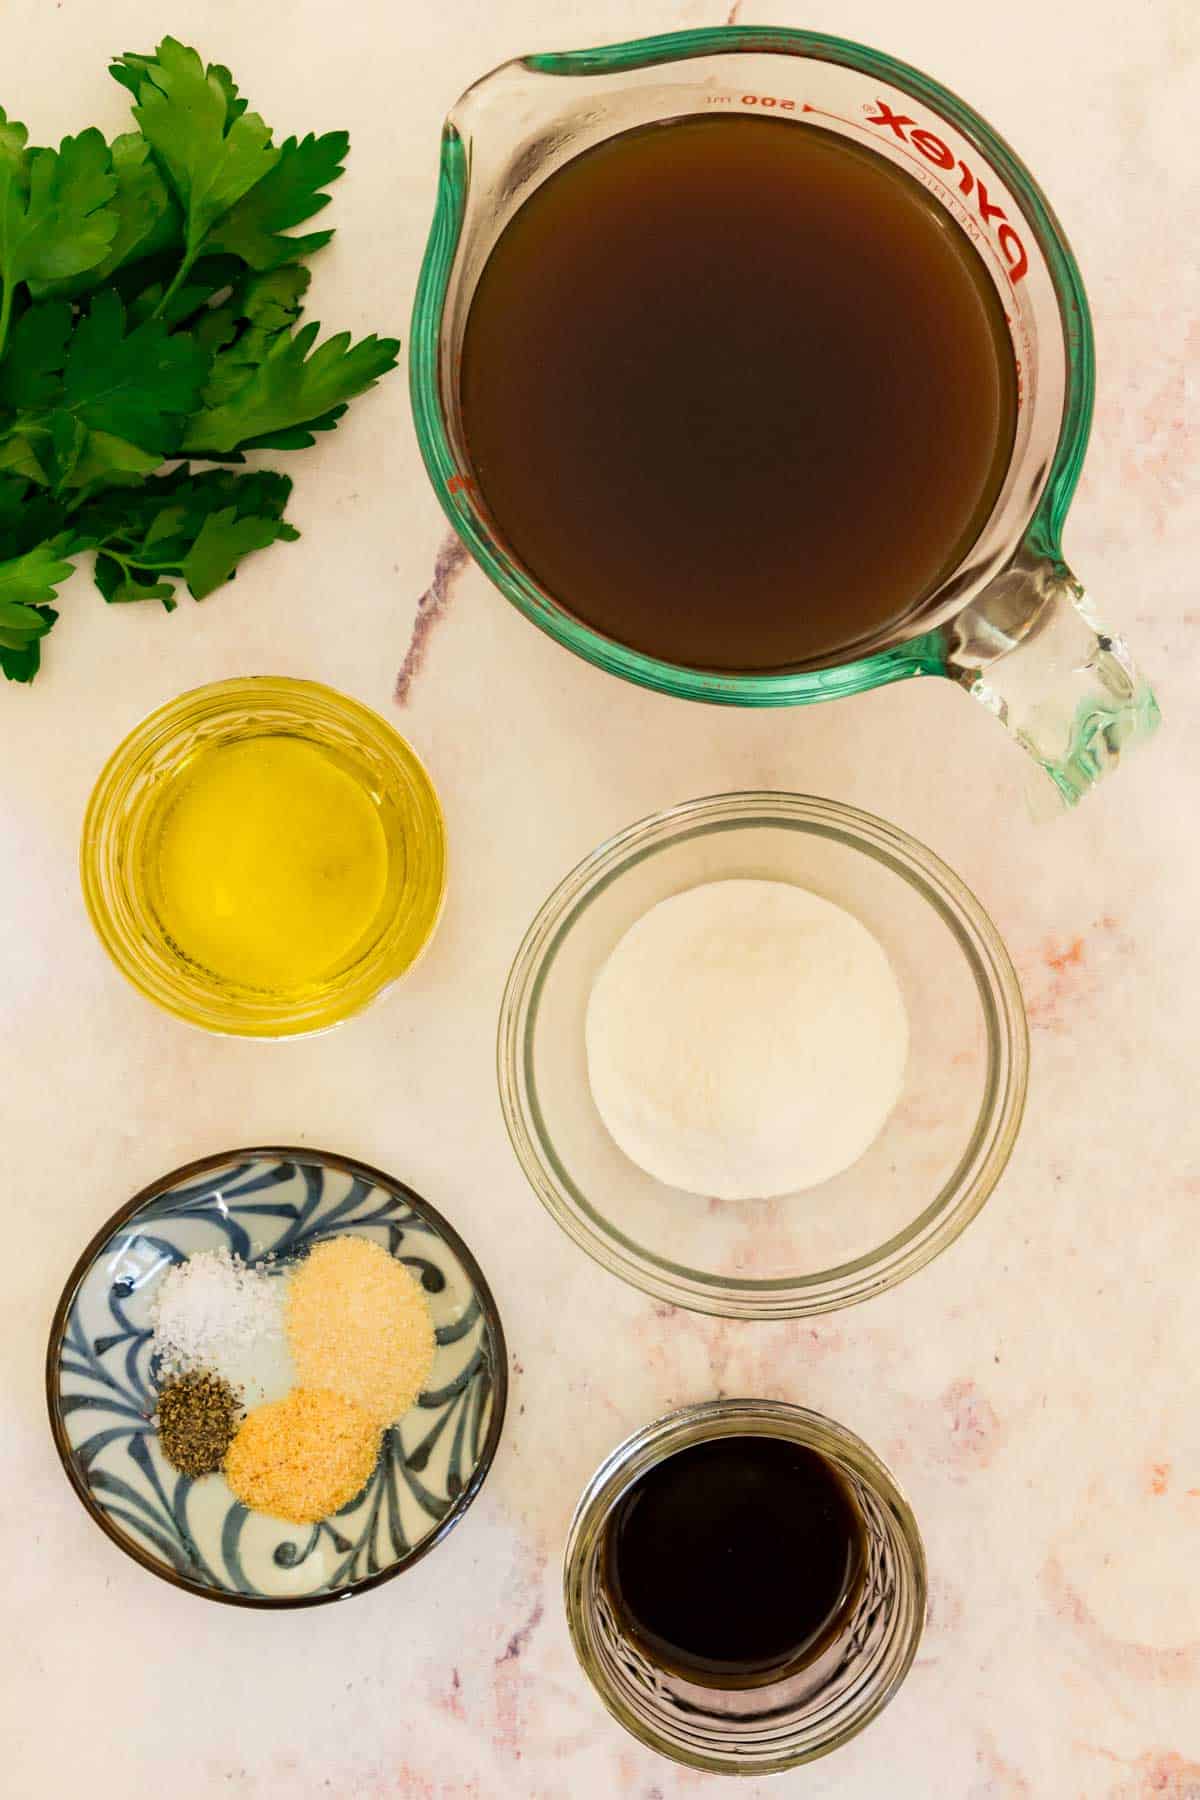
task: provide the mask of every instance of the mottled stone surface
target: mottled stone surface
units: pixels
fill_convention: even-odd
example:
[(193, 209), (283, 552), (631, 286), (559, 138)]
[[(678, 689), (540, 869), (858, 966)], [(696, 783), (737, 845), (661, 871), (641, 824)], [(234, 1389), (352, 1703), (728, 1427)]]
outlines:
[[(718, 1789), (646, 1754), (608, 1720), (574, 1665), (558, 1597), (561, 1544), (580, 1485), (616, 1440), (668, 1406), (726, 1391), (786, 1396), (834, 1413), (888, 1457), (920, 1514), (932, 1569), (932, 1615), (917, 1665), (893, 1707), (854, 1745), (812, 1770), (740, 1791), (854, 1800), (1193, 1800), (1200, 1796), (1200, 1307), (1197, 1300), (1198, 656), (1195, 334), (1199, 26), (1190, 0), (962, 8), (943, 0), (758, 0), (735, 13), (855, 35), (930, 70), (990, 116), (1041, 178), (1078, 252), (1095, 309), (1100, 378), (1095, 435), (1067, 533), (1067, 552), (1156, 679), (1168, 724), (1156, 744), (1071, 818), (1035, 827), (1024, 814), (1022, 758), (983, 713), (943, 684), (906, 684), (800, 714), (702, 710), (615, 683), (540, 637), (452, 552), (420, 462), (400, 373), (291, 464), (302, 542), (254, 557), (234, 588), (176, 612), (103, 605), (82, 576), (67, 591), (39, 684), (0, 692), (3, 1082), (7, 1187), (0, 1440), (9, 1541), (0, 1665), (4, 1789), (14, 1798), (241, 1795), (259, 1800), (678, 1800)], [(498, 995), (523, 927), (553, 882), (598, 840), (648, 811), (704, 792), (762, 784), (825, 793), (894, 818), (960, 869), (1005, 932), (1027, 992), (1034, 1045), (1030, 1110), (1011, 1167), (982, 1216), (948, 1254), (900, 1290), (831, 1320), (756, 1328), (658, 1307), (595, 1269), (544, 1216), (512, 1160), (495, 1097), (493, 1042)], [(103, 1540), (66, 1487), (46, 1429), (40, 1369), (52, 1305), (82, 1242), (134, 1189), (189, 1157), (247, 1141), (320, 1144), (396, 1171), (458, 1223), (493, 1281), (514, 1354), (508, 1431), (486, 1490), (460, 1531), (400, 1581), (343, 1607), (271, 1617), (203, 1604), (152, 1580)], [(183, 688), (237, 673), (317, 676), (391, 715), (429, 763), (447, 810), (453, 881), (440, 935), (412, 978), (366, 1016), (325, 1038), (265, 1046), (206, 1037), (153, 1010), (113, 972), (88, 928), (75, 874), (81, 812), (98, 767), (130, 725)], [(280, 132), (352, 127), (354, 150), (328, 216), (339, 236), (316, 266), (311, 312), (330, 326), (404, 334), (433, 198), (439, 120), (468, 81), (510, 55), (724, 20), (727, 0), (255, 0), (7, 0), (0, 12), (0, 100), (41, 139), (126, 116), (105, 60), (173, 29), (225, 63)]]

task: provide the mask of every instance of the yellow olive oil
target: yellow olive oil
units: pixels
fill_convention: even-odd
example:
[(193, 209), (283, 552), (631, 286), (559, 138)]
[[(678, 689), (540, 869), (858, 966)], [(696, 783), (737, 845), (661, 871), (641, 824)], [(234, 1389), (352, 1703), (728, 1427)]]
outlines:
[(396, 873), (387, 824), (367, 772), (337, 750), (296, 734), (266, 733), (201, 746), (173, 773), (150, 819), (143, 842), (145, 890), (165, 936), (185, 959), (236, 986), (274, 993), (301, 990), (326, 981), (376, 940)]

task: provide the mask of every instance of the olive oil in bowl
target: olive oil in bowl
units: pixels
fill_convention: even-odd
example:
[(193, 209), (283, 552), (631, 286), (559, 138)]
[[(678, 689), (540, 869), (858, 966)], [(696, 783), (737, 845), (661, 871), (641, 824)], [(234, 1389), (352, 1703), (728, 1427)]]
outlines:
[(286, 992), (324, 982), (371, 940), (389, 895), (390, 842), (380, 809), (358, 770), (336, 751), (297, 736), (271, 733), (201, 748), (168, 785), (147, 830), (145, 857), (147, 889), (164, 932), (187, 959), (224, 981), (267, 992)]
[(174, 1013), (213, 1030), (276, 1037), (325, 1028), (363, 1006), (416, 960), (435, 927), (444, 889), (445, 855), (442, 816), (428, 775), (406, 742), (374, 713), (326, 687), (286, 679), (252, 678), (197, 689), (144, 721), (118, 750), (97, 783), (85, 824), (81, 865), (86, 899), (101, 940), (135, 985)]

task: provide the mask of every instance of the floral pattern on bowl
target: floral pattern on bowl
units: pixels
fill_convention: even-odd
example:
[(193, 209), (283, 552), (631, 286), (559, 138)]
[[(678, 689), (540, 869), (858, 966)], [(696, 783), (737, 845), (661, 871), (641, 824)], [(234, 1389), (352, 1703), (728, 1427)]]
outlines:
[[(441, 1540), (475, 1498), (495, 1454), (506, 1408), (507, 1368), (503, 1332), (491, 1293), (471, 1253), (443, 1218), (403, 1183), (350, 1159), (310, 1150), (246, 1149), (204, 1159), (161, 1178), (123, 1207), (87, 1247), (66, 1284), (52, 1326), (47, 1359), (47, 1394), (54, 1440), (72, 1485), (92, 1517), (136, 1561), (174, 1584), (213, 1599), (255, 1606), (311, 1605), (361, 1592), (400, 1572)], [(164, 1458), (154, 1422), (158, 1384), (149, 1313), (156, 1286), (168, 1269), (195, 1251), (224, 1248), (244, 1261), (281, 1272), (322, 1239), (349, 1232), (380, 1242), (421, 1281), (433, 1315), (437, 1346), (429, 1383), (408, 1415), (385, 1433), (378, 1465), (361, 1493), (333, 1517), (302, 1527), (253, 1513), (236, 1501), (221, 1474), (192, 1479), (176, 1472)]]

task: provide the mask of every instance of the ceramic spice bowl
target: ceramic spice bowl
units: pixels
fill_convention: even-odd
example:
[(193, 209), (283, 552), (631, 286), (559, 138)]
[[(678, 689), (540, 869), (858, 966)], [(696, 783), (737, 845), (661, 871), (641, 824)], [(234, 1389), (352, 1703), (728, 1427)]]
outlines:
[[(442, 1541), (474, 1500), (493, 1460), (504, 1422), (508, 1364), (502, 1326), (487, 1282), (468, 1248), (442, 1216), (402, 1182), (351, 1159), (312, 1150), (256, 1148), (214, 1155), (163, 1176), (124, 1205), (84, 1250), (66, 1284), (52, 1323), (47, 1360), (47, 1398), (55, 1443), (72, 1486), (98, 1526), (136, 1562), (179, 1588), (217, 1601), (267, 1608), (313, 1605), (361, 1592), (396, 1576)], [(192, 1480), (166, 1462), (153, 1421), (157, 1390), (151, 1309), (156, 1287), (168, 1270), (195, 1251), (223, 1249), (244, 1261), (283, 1270), (318, 1243), (345, 1232), (372, 1239), (402, 1261), (422, 1284), (436, 1331), (436, 1352), (430, 1376), (412, 1411), (385, 1432), (379, 1462), (363, 1490), (334, 1517), (300, 1526), (252, 1513), (236, 1501), (222, 1475)]]

